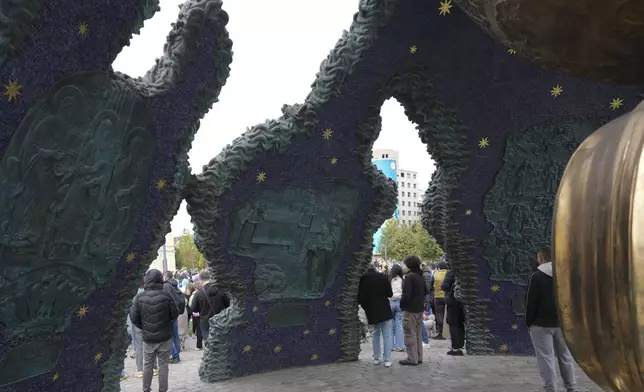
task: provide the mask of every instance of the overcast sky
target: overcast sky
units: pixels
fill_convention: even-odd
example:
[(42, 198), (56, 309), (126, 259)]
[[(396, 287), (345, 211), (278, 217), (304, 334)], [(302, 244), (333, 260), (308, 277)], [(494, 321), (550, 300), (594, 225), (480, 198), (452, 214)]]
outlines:
[[(358, 0), (236, 0), (224, 2), (224, 9), (229, 13), (230, 21), (227, 27), (233, 43), (233, 58), (231, 73), (219, 99), (202, 121), (189, 155), (191, 168), (196, 172), (224, 147), (251, 126), (280, 116), (282, 104), (301, 103), (308, 93), (320, 64), (338, 40), (343, 30), (348, 29), (358, 8)], [(401, 106), (394, 100), (389, 100), (382, 107), (383, 128), (374, 148), (392, 148), (400, 151), (400, 168), (418, 172), (422, 190), (426, 187), (433, 170), (433, 163), (420, 140), (414, 127), (407, 119)], [(113, 64), (114, 69), (134, 77), (143, 75), (161, 55), (171, 23), (177, 19), (179, 0), (161, 0), (161, 10), (152, 19), (147, 21), (139, 36), (134, 36), (129, 47), (125, 48)], [(192, 227), (184, 202), (172, 224), (172, 231), (177, 235)], [(281, 61), (274, 61), (276, 53)]]

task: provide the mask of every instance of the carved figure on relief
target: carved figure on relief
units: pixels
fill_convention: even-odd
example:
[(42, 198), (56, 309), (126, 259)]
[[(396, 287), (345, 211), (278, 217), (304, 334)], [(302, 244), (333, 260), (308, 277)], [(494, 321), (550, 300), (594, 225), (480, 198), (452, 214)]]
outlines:
[[(116, 264), (127, 249), (133, 232), (136, 213), (141, 210), (151, 175), (152, 157), (156, 149), (155, 133), (146, 127), (148, 122), (143, 100), (116, 81), (109, 81), (105, 73), (84, 73), (62, 80), (30, 109), (17, 130), (0, 165), (0, 258), (3, 264), (0, 276), (0, 321), (5, 325), (0, 340), (8, 350), (19, 350), (26, 342), (23, 338), (52, 340), (68, 326), (74, 312), (94, 289), (111, 283)], [(23, 374), (20, 362), (0, 364), (16, 374)], [(44, 353), (43, 358), (58, 358), (54, 353)], [(31, 368), (32, 376), (46, 370)], [(49, 344), (43, 348), (55, 349), (59, 345)]]
[(492, 280), (501, 281), (509, 281), (519, 285), (525, 286), (536, 265), (535, 254), (539, 247), (550, 242), (552, 213), (558, 185), (569, 158), (583, 140), (607, 121), (601, 119), (573, 116), (554, 119), (520, 131), (507, 139), (503, 165), (496, 176), (494, 184), (485, 197), (484, 211), (493, 228), (484, 244), (486, 248), (484, 255), (490, 266)]
[(359, 202), (359, 195), (357, 189), (343, 184), (335, 184), (322, 188), (308, 188), (291, 186), (282, 191), (264, 191), (252, 200), (238, 208), (232, 215), (229, 252), (235, 255), (252, 258), (256, 262), (255, 279), (255, 290), (260, 300), (320, 298), (333, 281), (341, 255), (340, 251), (353, 225), (350, 211), (355, 211)]

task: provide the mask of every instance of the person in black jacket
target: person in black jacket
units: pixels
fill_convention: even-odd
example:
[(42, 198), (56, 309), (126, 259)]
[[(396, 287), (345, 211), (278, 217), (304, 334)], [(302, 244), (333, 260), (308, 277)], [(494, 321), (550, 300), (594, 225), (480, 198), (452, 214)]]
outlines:
[(403, 289), (400, 306), (404, 312), (403, 319), (403, 328), (405, 332), (405, 341), (408, 359), (399, 361), (400, 364), (406, 366), (415, 366), (423, 363), (423, 345), (421, 327), (422, 329), (425, 297), (429, 292), (426, 286), (421, 267), (421, 261), (419, 257), (414, 255), (409, 255), (404, 258), (403, 262), (409, 270), (405, 277), (403, 284)]
[(526, 303), (526, 323), (528, 327), (540, 370), (540, 374), (544, 382), (544, 390), (548, 392), (555, 392), (557, 380), (556, 369), (556, 362), (559, 362), (559, 369), (567, 392), (576, 392), (576, 381), (574, 365), (574, 361), (569, 351), (560, 328), (556, 304), (553, 280), (553, 271), (551, 259), (551, 251), (549, 247), (541, 248), (537, 255), (539, 266), (536, 272), (532, 274), (528, 287)]
[(199, 277), (202, 284), (201, 289), (195, 293), (190, 304), (192, 311), (200, 315), (200, 326), (203, 339), (207, 342), (209, 335), (209, 322), (211, 318), (230, 306), (230, 300), (227, 294), (220, 290), (215, 283), (210, 282), (211, 274), (206, 270), (199, 272)]
[(159, 392), (167, 392), (168, 388), (169, 363), (172, 346), (172, 321), (177, 319), (179, 312), (173, 296), (167, 292), (163, 290), (163, 279), (162, 274), (159, 270), (151, 269), (146, 274), (144, 278), (144, 291), (138, 294), (133, 300), (130, 311), (130, 318), (133, 324), (142, 331), (143, 351), (144, 355), (143, 374), (143, 392), (151, 392), (151, 383), (153, 375), (153, 366), (158, 358), (159, 374)]
[(380, 340), (382, 336), (384, 346), (382, 359), (386, 368), (392, 366), (391, 357), (393, 342), (393, 315), (389, 300), (393, 295), (392, 288), (388, 277), (383, 273), (378, 272), (373, 264), (372, 264), (361, 278), (359, 284), (358, 301), (364, 310), (366, 314), (369, 325), (373, 326), (373, 331), (372, 342), (374, 354), (374, 364), (378, 366), (381, 362), (381, 351)]
[(446, 316), (450, 334), (451, 348), (446, 355), (459, 356), (463, 356), (464, 355), (462, 350), (465, 343), (465, 311), (462, 303), (454, 295), (456, 276), (454, 269), (450, 269), (446, 274), (442, 284), (441, 285), (441, 289), (445, 294)]
[[(185, 299), (178, 286), (178, 281), (173, 277), (173, 273), (170, 271), (165, 271), (163, 274), (164, 281), (163, 286), (163, 290), (171, 294), (175, 301), (180, 315), (185, 311)], [(178, 320), (176, 318), (172, 323), (172, 338), (173, 344), (170, 363), (179, 363), (180, 361), (181, 342), (179, 332)]]

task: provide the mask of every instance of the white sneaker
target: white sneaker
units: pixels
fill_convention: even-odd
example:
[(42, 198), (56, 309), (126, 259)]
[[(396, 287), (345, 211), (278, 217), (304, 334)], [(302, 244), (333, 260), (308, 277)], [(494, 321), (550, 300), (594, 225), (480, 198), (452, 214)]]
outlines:
[(392, 362), (390, 361), (386, 361), (385, 363), (384, 361), (384, 365), (387, 369), (388, 368), (392, 366)]
[(431, 344), (429, 343), (423, 343), (423, 347), (424, 349), (428, 349), (431, 348)]
[(379, 365), (381, 364), (381, 360), (379, 359), (374, 359), (373, 363), (375, 364), (373, 365)]

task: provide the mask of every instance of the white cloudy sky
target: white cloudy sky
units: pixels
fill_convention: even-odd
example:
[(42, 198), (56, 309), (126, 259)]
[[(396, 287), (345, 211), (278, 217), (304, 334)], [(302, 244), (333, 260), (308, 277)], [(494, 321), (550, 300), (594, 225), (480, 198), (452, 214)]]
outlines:
[[(228, 30), (233, 41), (234, 54), (231, 74), (220, 96), (220, 100), (205, 117), (197, 134), (190, 155), (190, 163), (194, 171), (201, 171), (201, 167), (248, 127), (279, 116), (282, 105), (303, 102), (321, 62), (333, 47), (344, 29), (348, 29), (358, 6), (358, 0), (235, 0), (223, 2), (230, 19)], [(400, 166), (404, 169), (418, 171), (422, 189), (430, 179), (433, 163), (419, 139), (413, 125), (407, 119), (401, 106), (395, 100), (388, 100), (382, 108), (383, 128), (375, 148), (394, 148), (400, 151)], [(114, 69), (135, 76), (142, 76), (160, 55), (172, 22), (176, 20), (180, 0), (161, 0), (161, 11), (146, 23), (140, 35), (133, 37), (131, 46), (125, 48), (114, 63)], [(186, 228), (192, 228), (184, 203), (172, 224), (172, 233), (179, 234)]]

